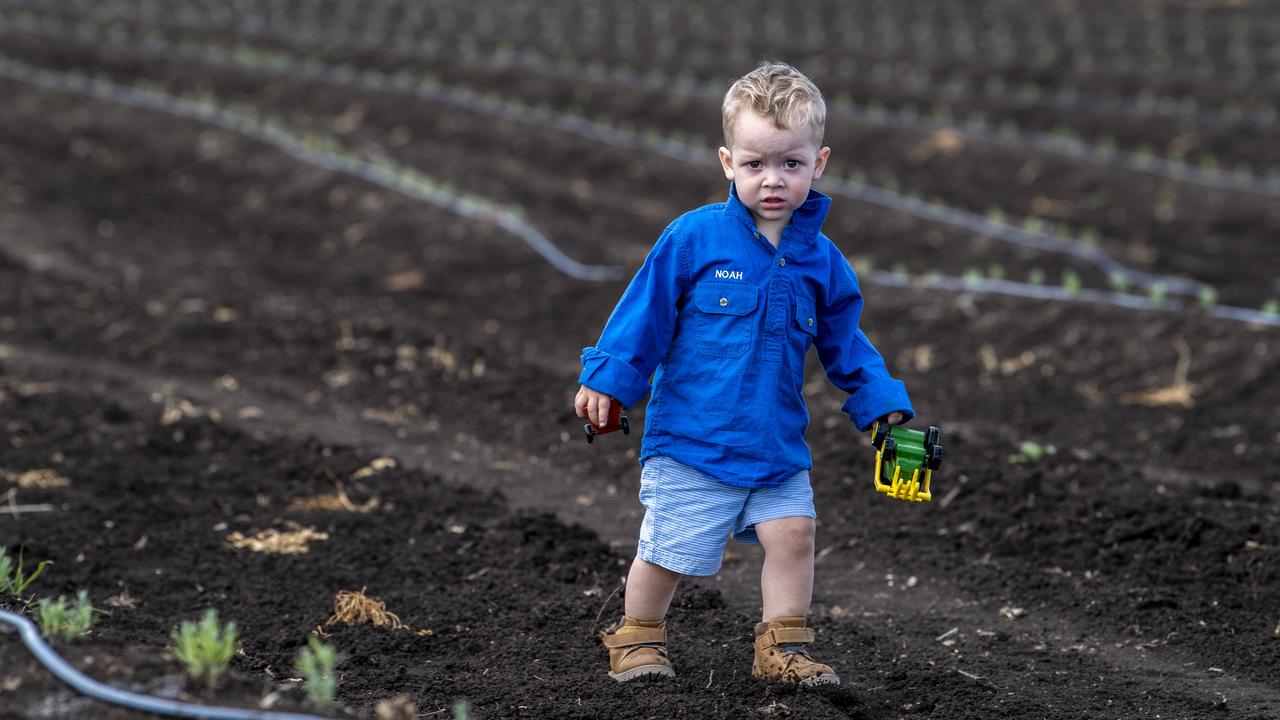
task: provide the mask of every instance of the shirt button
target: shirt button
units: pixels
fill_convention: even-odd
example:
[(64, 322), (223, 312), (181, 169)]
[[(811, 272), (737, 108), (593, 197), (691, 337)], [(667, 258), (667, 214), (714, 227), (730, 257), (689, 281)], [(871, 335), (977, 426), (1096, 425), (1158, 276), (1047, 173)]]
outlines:
[(779, 265), (785, 267), (786, 263), (786, 261), (785, 257), (779, 259)]
[(808, 318), (807, 323), (809, 327), (813, 327), (814, 325), (814, 319), (812, 318)]
[(727, 306), (728, 302), (727, 298), (723, 297), (719, 299), (719, 305), (723, 307)]
[(753, 236), (757, 239), (761, 238), (760, 237), (759, 233), (757, 232), (753, 232)]

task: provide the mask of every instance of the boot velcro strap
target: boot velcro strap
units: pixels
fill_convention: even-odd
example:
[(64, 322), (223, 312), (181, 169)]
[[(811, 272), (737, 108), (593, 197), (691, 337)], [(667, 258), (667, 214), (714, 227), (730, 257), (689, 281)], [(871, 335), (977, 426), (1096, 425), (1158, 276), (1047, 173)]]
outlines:
[(607, 634), (602, 639), (603, 644), (608, 648), (618, 648), (649, 644), (664, 644), (666, 640), (666, 630), (661, 628), (641, 628), (622, 633)]
[(811, 628), (773, 628), (755, 638), (755, 647), (760, 650), (779, 644), (800, 644), (814, 642), (815, 634)]

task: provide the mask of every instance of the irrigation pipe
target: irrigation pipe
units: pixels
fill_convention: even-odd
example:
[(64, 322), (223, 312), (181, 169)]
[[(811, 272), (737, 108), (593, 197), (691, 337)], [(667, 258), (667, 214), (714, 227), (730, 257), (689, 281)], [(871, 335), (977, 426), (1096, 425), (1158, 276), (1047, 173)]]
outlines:
[[(447, 195), (440, 187), (414, 171), (398, 169), (388, 163), (374, 164), (349, 155), (341, 155), (311, 147), (281, 127), (203, 102), (194, 102), (158, 92), (117, 85), (106, 80), (85, 78), (28, 66), (0, 56), (0, 76), (50, 89), (74, 93), (214, 124), (269, 143), (308, 163), (353, 175), (468, 216), (491, 221), (524, 239), (547, 258), (561, 257), (553, 266), (578, 279), (601, 280), (623, 278), (624, 269), (612, 266), (583, 266), (564, 257), (555, 246), (525, 221), (482, 200)], [(1099, 302), (1132, 309), (1180, 310), (1185, 305), (1175, 300), (1155, 300), (1131, 294), (1088, 289), (1077, 290), (982, 278), (960, 278), (930, 275), (923, 278), (923, 287), (934, 289), (974, 291), (1049, 300)], [(1213, 306), (1207, 310), (1214, 317), (1256, 324), (1280, 325), (1280, 315), (1232, 306)], [(902, 287), (919, 286), (903, 273), (871, 272), (863, 275), (875, 283)], [(582, 270), (576, 275), (565, 271), (565, 262)], [(852, 193), (858, 184), (842, 181)]]
[[(918, 113), (853, 103), (837, 103), (828, 108), (829, 117), (875, 127), (896, 127), (931, 133), (947, 130), (983, 143), (1015, 148), (1030, 148), (1074, 160), (1136, 172), (1215, 189), (1243, 192), (1269, 197), (1280, 197), (1280, 179), (1245, 173), (1208, 169), (1177, 160), (1092, 144), (1076, 138), (1037, 131), (999, 128), (981, 121), (959, 120), (953, 123), (933, 120)], [(676, 78), (668, 85), (656, 85), (653, 78), (624, 68), (587, 65), (551, 60), (532, 53), (523, 53), (517, 66), (510, 54), (462, 52), (462, 62), (495, 70), (517, 67), (549, 76), (648, 90), (661, 90), (719, 104), (722, 95), (694, 78)], [(297, 25), (287, 30), (273, 28), (270, 18), (246, 14), (238, 16), (234, 31), (246, 36), (287, 43), (296, 47), (333, 47), (337, 45), (360, 50), (374, 50), (398, 58), (440, 60), (446, 54), (398, 39), (386, 42), (357, 35), (349, 28), (341, 25), (319, 33)], [(14, 30), (60, 39), (72, 39), (88, 43), (101, 42), (138, 49), (136, 39), (117, 32), (116, 28), (75, 21), (66, 23), (25, 10), (9, 21)], [(169, 23), (164, 26), (185, 29), (208, 28), (188, 21)], [(157, 40), (146, 38), (140, 44), (155, 45)], [(0, 25), (1, 33), (11, 25)]]
[[(863, 270), (858, 273), (859, 278), (881, 285), (896, 287), (994, 294), (1050, 301), (1104, 304), (1130, 309), (1175, 312), (1186, 309), (1186, 304), (1172, 299), (1155, 299), (1133, 294), (1086, 288), (1073, 289), (1062, 287), (1040, 285), (1000, 279), (934, 275), (912, 276), (904, 273), (876, 270)], [(1280, 314), (1232, 306), (1216, 305), (1204, 308), (1205, 313), (1213, 317), (1259, 325), (1280, 326)]]
[[(951, 131), (968, 138), (989, 144), (1015, 148), (1031, 148), (1059, 156), (1103, 166), (1108, 166), (1216, 189), (1245, 192), (1270, 197), (1280, 197), (1280, 180), (1248, 173), (1227, 172), (1203, 168), (1173, 159), (1099, 146), (1075, 138), (1036, 131), (999, 128), (984, 122), (961, 120), (951, 123), (932, 120), (917, 113), (854, 103), (828, 105), (828, 117), (870, 126), (907, 128), (928, 133)], [(527, 56), (521, 66), (546, 74), (564, 78), (586, 79), (599, 83), (624, 83), (634, 88), (659, 89), (719, 104), (722, 95), (694, 79), (656, 88), (653, 81), (642, 74), (622, 68), (571, 65)], [(495, 70), (512, 66), (511, 62), (485, 56), (482, 61)], [(287, 40), (274, 34), (268, 39)]]
[(95, 680), (81, 673), (59, 655), (44, 640), (35, 624), (21, 615), (0, 609), (0, 622), (15, 629), (24, 644), (37, 661), (59, 679), (80, 693), (100, 701), (162, 716), (216, 720), (324, 720), (321, 716), (297, 713), (276, 712), (243, 708), (200, 705), (123, 690)]
[(415, 171), (409, 172), (392, 167), (390, 162), (375, 163), (353, 156), (311, 146), (278, 124), (257, 120), (249, 116), (204, 102), (196, 102), (153, 91), (146, 91), (97, 79), (89, 79), (30, 66), (0, 56), (0, 76), (57, 91), (70, 92), (146, 110), (158, 111), (215, 125), (269, 144), (306, 163), (336, 172), (351, 175), (473, 219), (492, 222), (516, 235), (562, 273), (579, 280), (599, 281), (622, 278), (624, 271), (622, 267), (583, 264), (569, 257), (534, 227), (511, 211), (487, 201), (450, 192), (441, 184)]
[[(220, 67), (245, 68), (278, 76), (343, 85), (372, 91), (403, 94), (529, 125), (549, 128), (624, 149), (651, 153), (692, 164), (715, 165), (714, 152), (661, 136), (622, 129), (545, 108), (510, 103), (463, 88), (419, 81), (410, 76), (306, 62), (286, 54), (252, 51), (267, 59), (254, 62), (244, 48), (230, 49), (218, 45), (177, 46), (151, 35), (132, 42), (108, 36), (107, 41), (151, 57), (192, 61)], [(1195, 297), (1215, 291), (1209, 284), (1193, 279), (1134, 270), (1113, 259), (1103, 251), (1080, 240), (993, 221), (975, 213), (915, 198), (861, 182), (828, 178), (821, 186), (835, 194), (907, 214), (935, 223), (960, 227), (1001, 241), (1045, 252), (1066, 254), (1096, 266), (1114, 280), (1176, 295)], [(518, 234), (558, 267), (572, 263), (532, 228), (523, 228)], [(80, 26), (75, 39), (91, 43), (103, 39), (95, 26)], [(578, 272), (599, 273), (575, 268), (564, 272), (580, 279), (607, 279), (616, 275), (581, 277)], [(501, 224), (520, 224), (512, 216)]]

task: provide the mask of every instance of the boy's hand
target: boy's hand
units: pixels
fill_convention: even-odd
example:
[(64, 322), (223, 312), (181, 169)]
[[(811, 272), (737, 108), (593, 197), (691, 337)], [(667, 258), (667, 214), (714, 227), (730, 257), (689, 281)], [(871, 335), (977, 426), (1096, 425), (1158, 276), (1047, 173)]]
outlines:
[[(876, 422), (889, 426), (900, 424), (903, 420), (902, 413), (895, 411), (884, 417), (881, 418)], [(874, 437), (874, 432), (871, 430), (867, 430), (868, 437)]]
[(592, 424), (603, 427), (607, 424), (612, 403), (616, 401), (608, 395), (594, 390), (585, 386), (580, 386), (574, 401), (575, 411), (578, 417), (587, 417)]

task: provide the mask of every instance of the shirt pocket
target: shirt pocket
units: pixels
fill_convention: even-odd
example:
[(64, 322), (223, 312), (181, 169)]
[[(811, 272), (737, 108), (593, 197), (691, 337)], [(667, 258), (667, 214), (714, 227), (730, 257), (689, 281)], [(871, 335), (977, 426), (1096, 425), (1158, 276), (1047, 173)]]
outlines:
[(758, 291), (754, 285), (718, 282), (702, 282), (695, 286), (693, 295), (694, 303), (698, 311), (696, 326), (697, 347), (702, 354), (719, 357), (738, 358), (746, 354), (752, 343), (754, 330)]
[(804, 297), (797, 297), (795, 302), (794, 325), (797, 330), (793, 334), (794, 338), (801, 343), (801, 348), (806, 351), (816, 338), (817, 332), (817, 319), (814, 302)]

